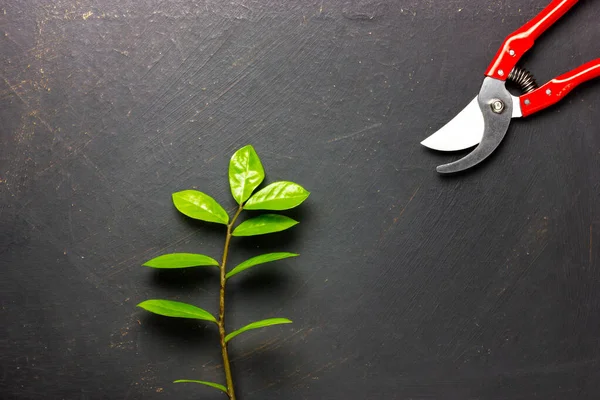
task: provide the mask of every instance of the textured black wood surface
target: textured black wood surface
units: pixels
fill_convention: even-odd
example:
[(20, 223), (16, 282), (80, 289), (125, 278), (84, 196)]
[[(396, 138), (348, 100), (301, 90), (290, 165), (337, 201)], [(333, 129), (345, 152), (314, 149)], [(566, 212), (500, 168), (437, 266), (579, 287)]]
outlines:
[[(269, 250), (301, 252), (300, 258), (262, 267), (231, 285), (229, 301), (230, 328), (273, 315), (293, 318), (295, 324), (246, 334), (234, 342), (231, 349), (240, 399), (524, 399), (599, 399), (600, 391), (600, 85), (597, 81), (576, 89), (565, 101), (533, 118), (514, 122), (501, 148), (480, 168), (452, 178), (436, 175), (435, 166), (459, 157), (425, 150), (418, 143), (457, 113), (478, 91), (484, 70), (505, 36), (544, 8), (546, 1), (417, 0), (388, 1), (55, 0), (0, 1), (0, 399), (223, 399), (223, 394), (200, 386), (170, 384), (176, 378), (223, 380), (215, 329), (203, 324), (155, 318), (134, 307), (147, 298), (175, 298), (215, 310), (217, 276), (202, 269), (161, 274), (140, 266), (147, 259), (165, 252), (190, 251), (219, 256), (223, 231), (179, 216), (169, 200), (173, 191), (197, 187), (232, 208), (226, 177), (228, 159), (235, 149), (252, 143), (261, 156), (270, 180), (294, 179), (313, 192), (308, 202), (292, 214), (302, 223), (288, 234), (234, 242), (233, 261)], [(600, 55), (600, 2), (583, 1), (538, 42), (524, 62), (542, 82)]]

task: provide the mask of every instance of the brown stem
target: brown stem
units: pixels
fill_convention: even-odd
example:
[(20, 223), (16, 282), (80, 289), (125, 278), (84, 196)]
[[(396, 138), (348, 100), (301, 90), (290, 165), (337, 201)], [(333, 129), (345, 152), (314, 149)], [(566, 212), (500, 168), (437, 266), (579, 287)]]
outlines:
[(226, 266), (233, 225), (243, 209), (241, 204), (231, 221), (228, 225), (222, 260), (220, 267), (220, 289), (219, 312), (219, 318), (218, 323), (220, 338), (220, 342), (226, 380), (227, 392), (230, 400), (236, 400), (228, 353), (227, 344), (225, 340), (226, 335), (225, 324), (225, 298), (226, 276)]

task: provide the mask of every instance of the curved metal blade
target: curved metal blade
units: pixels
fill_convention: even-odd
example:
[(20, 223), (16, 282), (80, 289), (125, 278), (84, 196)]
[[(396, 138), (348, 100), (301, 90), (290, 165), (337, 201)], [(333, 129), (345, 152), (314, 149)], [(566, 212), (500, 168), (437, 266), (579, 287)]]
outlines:
[(443, 151), (456, 151), (470, 148), (479, 144), (483, 136), (484, 130), (484, 119), (478, 101), (478, 97), (475, 97), (464, 109), (445, 125), (433, 134), (421, 142), (421, 144), (434, 150)]
[[(483, 136), (479, 145), (473, 151), (463, 158), (455, 162), (443, 165), (437, 167), (437, 171), (444, 174), (453, 173), (465, 170), (479, 163), (489, 156), (499, 145), (507, 132), (513, 112), (513, 101), (512, 97), (505, 87), (505, 82), (492, 78), (486, 77), (484, 81), (478, 97), (478, 104), (484, 119), (484, 129)], [(504, 104), (504, 109), (499, 113), (492, 111), (491, 105), (495, 100), (499, 100)]]

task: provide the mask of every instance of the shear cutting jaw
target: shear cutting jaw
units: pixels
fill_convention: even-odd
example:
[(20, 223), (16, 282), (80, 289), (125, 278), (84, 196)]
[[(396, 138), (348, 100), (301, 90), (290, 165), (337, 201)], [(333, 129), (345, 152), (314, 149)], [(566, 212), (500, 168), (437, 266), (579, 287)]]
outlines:
[(451, 163), (438, 166), (437, 171), (443, 174), (449, 174), (459, 172), (472, 167), (478, 164), (488, 157), (500, 144), (507, 132), (512, 117), (520, 115), (520, 108), (511, 95), (505, 87), (505, 82), (494, 78), (486, 77), (479, 93), (477, 100), (484, 124), (483, 133), (480, 143), (473, 151), (463, 158)]
[[(477, 95), (464, 109), (445, 125), (420, 143), (433, 150), (448, 152), (465, 150), (478, 145), (482, 139), (485, 125), (483, 116), (479, 104)], [(515, 96), (511, 95), (513, 105), (512, 114), (512, 118), (518, 118), (522, 117), (522, 113), (519, 98)]]
[(484, 121), (478, 103), (477, 95), (466, 107), (444, 126), (421, 142), (422, 145), (436, 151), (456, 151), (463, 150), (474, 147), (481, 141), (484, 129)]

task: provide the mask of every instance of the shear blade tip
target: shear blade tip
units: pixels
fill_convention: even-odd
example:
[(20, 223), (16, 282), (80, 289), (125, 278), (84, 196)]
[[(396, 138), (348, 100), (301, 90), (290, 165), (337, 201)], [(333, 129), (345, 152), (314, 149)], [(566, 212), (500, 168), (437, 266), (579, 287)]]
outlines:
[(421, 145), (429, 149), (439, 151), (447, 151), (447, 147), (441, 146), (434, 140), (433, 140), (431, 136), (420, 142)]

